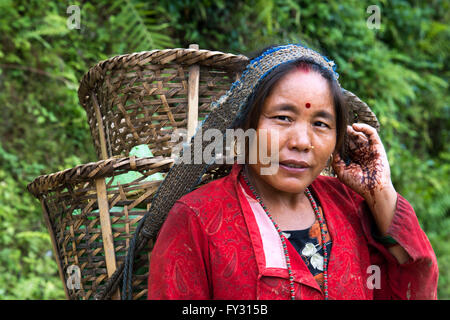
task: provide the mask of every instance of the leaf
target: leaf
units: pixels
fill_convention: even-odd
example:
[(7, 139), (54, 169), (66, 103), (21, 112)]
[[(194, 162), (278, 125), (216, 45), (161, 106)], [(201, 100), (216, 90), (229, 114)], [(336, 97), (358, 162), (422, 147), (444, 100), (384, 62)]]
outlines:
[(117, 9), (117, 13), (114, 19), (115, 25), (114, 29), (117, 36), (123, 40), (123, 45), (117, 48), (118, 53), (122, 53), (125, 47), (126, 46), (129, 51), (139, 51), (170, 47), (174, 45), (170, 37), (161, 32), (170, 26), (166, 23), (158, 23), (156, 17), (158, 12), (151, 10), (147, 10), (143, 5), (130, 0), (122, 0), (116, 2), (112, 8), (113, 12)]

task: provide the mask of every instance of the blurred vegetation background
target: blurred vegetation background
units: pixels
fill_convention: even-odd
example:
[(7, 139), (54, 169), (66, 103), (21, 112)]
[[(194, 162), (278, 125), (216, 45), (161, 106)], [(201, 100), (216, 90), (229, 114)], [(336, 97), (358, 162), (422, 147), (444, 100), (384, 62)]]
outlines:
[[(388, 153), (394, 184), (398, 191), (412, 203), (422, 227), (430, 239), (438, 259), (440, 273), (438, 295), (440, 299), (450, 299), (450, 200), (449, 193), (450, 169), (449, 130), (450, 114), (448, 93), (450, 38), (449, 1), (432, 0), (428, 1), (397, 0), (371, 1), (352, 0), (346, 1), (254, 0), (243, 1), (199, 0), (42, 1), (32, 0), (22, 1), (0, 0), (0, 184), (0, 299), (65, 299), (64, 293), (52, 252), (49, 236), (43, 220), (40, 203), (27, 192), (26, 185), (40, 175), (52, 173), (97, 159), (94, 151), (84, 110), (78, 103), (77, 92), (79, 82), (84, 73), (97, 62), (119, 54), (162, 48), (187, 47), (192, 43), (198, 43), (200, 48), (240, 54), (249, 54), (268, 45), (301, 42), (319, 51), (337, 63), (341, 84), (368, 103), (381, 123), (381, 136)], [(71, 14), (66, 11), (71, 4), (80, 7), (80, 29), (69, 29), (67, 23)], [(367, 21), (374, 12), (366, 12), (369, 5), (378, 5), (381, 14), (380, 29), (369, 29)]]

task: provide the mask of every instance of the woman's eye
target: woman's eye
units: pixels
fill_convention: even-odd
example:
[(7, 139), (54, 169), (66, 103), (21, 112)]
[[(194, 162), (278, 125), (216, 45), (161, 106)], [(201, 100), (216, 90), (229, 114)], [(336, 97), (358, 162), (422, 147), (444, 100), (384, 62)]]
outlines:
[(329, 125), (321, 121), (317, 121), (313, 124), (320, 127), (329, 128)]
[(278, 116), (273, 117), (275, 118), (282, 121), (288, 121), (290, 120), (288, 116), (280, 115)]

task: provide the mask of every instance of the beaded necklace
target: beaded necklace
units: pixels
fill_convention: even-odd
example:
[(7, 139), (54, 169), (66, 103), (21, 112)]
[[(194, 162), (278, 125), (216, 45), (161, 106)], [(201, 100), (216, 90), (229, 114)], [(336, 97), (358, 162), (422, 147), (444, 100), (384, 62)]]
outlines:
[[(255, 189), (251, 184), (244, 170), (242, 171), (244, 180), (258, 201), (273, 224), (277, 231), (280, 237), (286, 261), (288, 272), (290, 284), (290, 296), (291, 300), (295, 300), (295, 288), (291, 265), (286, 243), (287, 239), (278, 225), (274, 220), (267, 208), (263, 203), (261, 197), (257, 193)], [(325, 226), (324, 220), (312, 195), (309, 189), (310, 188), (306, 188), (305, 193), (309, 200), (312, 206), (317, 219), (319, 221), (322, 239), (322, 247), (324, 255), (323, 273), (324, 281), (323, 283), (324, 287), (324, 292), (325, 300), (328, 300), (328, 259), (328, 254), (325, 243), (326, 239)]]

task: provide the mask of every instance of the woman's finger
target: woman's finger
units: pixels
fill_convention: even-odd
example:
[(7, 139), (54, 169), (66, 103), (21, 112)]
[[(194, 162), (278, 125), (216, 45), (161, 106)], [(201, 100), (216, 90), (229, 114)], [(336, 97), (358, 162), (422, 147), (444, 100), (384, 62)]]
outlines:
[(359, 123), (353, 123), (351, 128), (357, 132), (358, 132), (364, 133), (366, 135), (368, 139), (371, 144), (377, 144), (381, 143), (377, 132), (376, 129), (367, 124)]
[(335, 163), (339, 163), (341, 160), (342, 162), (342, 160), (338, 152), (334, 152), (332, 156), (333, 162)]
[(358, 132), (353, 129), (350, 125), (347, 129), (348, 135), (348, 145), (350, 149), (351, 150), (355, 150), (365, 146), (369, 146), (369, 140), (367, 136), (362, 132)]
[(333, 156), (332, 166), (337, 175), (340, 176), (345, 168), (345, 164), (338, 153), (334, 153)]
[(362, 139), (366, 141), (368, 141), (368, 139), (365, 133), (354, 130), (352, 126), (348, 126), (347, 129), (348, 134), (352, 137), (356, 137)]

